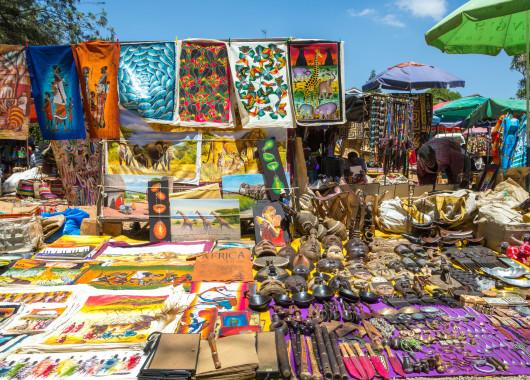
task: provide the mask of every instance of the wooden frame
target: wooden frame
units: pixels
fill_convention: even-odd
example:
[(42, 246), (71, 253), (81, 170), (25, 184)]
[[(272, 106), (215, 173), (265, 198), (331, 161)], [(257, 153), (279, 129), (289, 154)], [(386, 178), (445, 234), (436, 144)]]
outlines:
[(496, 177), (500, 168), (500, 164), (490, 164), (486, 166), (476, 187), (476, 191), (482, 191), (492, 189)]

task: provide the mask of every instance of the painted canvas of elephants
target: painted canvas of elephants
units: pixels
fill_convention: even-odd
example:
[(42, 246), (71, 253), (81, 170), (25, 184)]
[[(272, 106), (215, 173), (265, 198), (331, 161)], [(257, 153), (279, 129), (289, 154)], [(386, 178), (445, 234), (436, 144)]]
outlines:
[(256, 174), (260, 173), (259, 162), (256, 153), (256, 142), (267, 137), (275, 137), (278, 142), (278, 146), (282, 162), (285, 166), (287, 131), (283, 128), (258, 128), (254, 129), (227, 133), (219, 132), (203, 132), (202, 134), (200, 182), (217, 182), (221, 181), (223, 176), (229, 175)]
[(199, 169), (198, 164), (200, 156), (200, 134), (195, 132), (188, 133), (174, 132), (160, 132), (155, 130), (141, 119), (136, 111), (126, 110), (120, 110), (120, 128), (122, 140), (116, 141), (108, 141), (107, 146), (107, 174), (123, 174), (165, 176), (172, 176), (178, 182), (198, 184)]
[(290, 42), (288, 47), (291, 91), (297, 125), (320, 125), (341, 124), (345, 122), (345, 113), (343, 89), (344, 89), (343, 58), (342, 43), (329, 41), (305, 41), (301, 42)]
[(239, 200), (235, 199), (195, 199), (191, 202), (185, 199), (170, 199), (171, 229), (172, 241), (186, 241), (226, 239), (237, 240), (241, 239)]

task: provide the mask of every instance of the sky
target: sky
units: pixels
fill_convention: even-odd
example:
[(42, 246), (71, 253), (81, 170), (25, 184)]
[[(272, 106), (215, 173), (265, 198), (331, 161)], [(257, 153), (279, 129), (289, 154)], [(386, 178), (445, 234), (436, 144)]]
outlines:
[[(117, 38), (121, 41), (146, 41), (197, 38), (263, 38), (265, 30), (267, 37), (291, 37), (311, 39), (324, 39), (344, 41), (344, 61), (346, 89), (353, 86), (360, 88), (367, 80), (373, 68), (378, 73), (399, 63), (413, 61), (439, 67), (465, 80), (467, 87), (454, 89), (464, 96), (478, 94), (486, 97), (507, 98), (514, 97), (521, 74), (509, 70), (511, 58), (503, 52), (495, 57), (474, 54), (464, 55), (446, 54), (426, 44), (424, 34), (446, 15), (467, 1), (461, 0), (350, 0), (306, 1), (292, 0), (276, 2), (241, 0), (220, 1), (204, 0), (197, 1), (153, 0), (108, 0), (104, 6), (108, 14), (109, 24), (115, 28)], [(98, 7), (86, 2), (86, 7)]]

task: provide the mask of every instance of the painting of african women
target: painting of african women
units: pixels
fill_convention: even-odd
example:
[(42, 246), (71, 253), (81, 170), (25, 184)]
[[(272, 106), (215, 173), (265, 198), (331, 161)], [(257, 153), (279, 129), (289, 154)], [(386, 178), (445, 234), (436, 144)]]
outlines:
[(332, 123), (343, 122), (343, 100), (341, 92), (342, 81), (341, 68), (341, 44), (336, 42), (297, 43), (289, 44), (289, 52), (291, 76), (291, 88), (297, 122), (304, 125), (311, 124), (322, 124), (323, 121)]
[(171, 217), (171, 232), (172, 240), (177, 241), (209, 240), (226, 239), (236, 240), (240, 238), (239, 200), (235, 199), (195, 199), (191, 202), (185, 199), (170, 199)]

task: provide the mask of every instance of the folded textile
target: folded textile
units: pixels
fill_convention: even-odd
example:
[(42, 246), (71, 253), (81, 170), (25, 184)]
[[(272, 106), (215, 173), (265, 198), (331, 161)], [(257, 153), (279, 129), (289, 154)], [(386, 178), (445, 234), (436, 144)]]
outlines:
[(31, 81), (31, 88), (40, 129), (44, 140), (84, 139), (86, 136), (82, 105), (79, 86), (79, 81), (71, 46), (66, 44), (61, 46), (32, 46), (26, 47), (26, 55)]
[(78, 208), (70, 208), (63, 211), (65, 212), (49, 213), (44, 212), (40, 214), (44, 218), (59, 215), (63, 215), (66, 219), (62, 227), (58, 231), (60, 235), (57, 238), (63, 235), (80, 235), (80, 227), (83, 219), (88, 218), (90, 215), (86, 212)]
[(77, 67), (78, 75), (81, 79), (81, 88), (88, 127), (91, 138), (101, 138), (116, 139), (120, 138), (119, 129), (119, 116), (117, 83), (120, 54), (120, 44), (104, 41), (89, 41), (74, 45), (72, 47)]
[(247, 42), (232, 42), (228, 48), (230, 60), (230, 67), (236, 90), (237, 103), (242, 124), (244, 128), (261, 128), (272, 127), (293, 128), (293, 118), (287, 82), (287, 47), (286, 43), (261, 42), (257, 43)]

